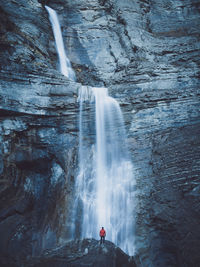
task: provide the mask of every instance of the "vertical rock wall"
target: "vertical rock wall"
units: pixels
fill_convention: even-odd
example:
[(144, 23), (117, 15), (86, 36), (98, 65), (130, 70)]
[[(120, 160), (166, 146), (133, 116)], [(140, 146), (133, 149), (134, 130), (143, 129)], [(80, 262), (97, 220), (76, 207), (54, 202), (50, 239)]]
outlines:
[[(80, 84), (67, 81), (65, 77), (59, 74), (53, 36), (46, 12), (42, 4), (46, 3), (57, 11), (61, 24), (68, 55), (76, 72), (79, 82), (92, 86), (107, 86), (110, 92), (121, 104), (126, 124), (129, 145), (134, 167), (138, 190), (136, 244), (138, 249), (137, 262), (138, 266), (198, 266), (200, 262), (198, 250), (200, 237), (199, 222), (200, 215), (199, 202), (199, 65), (199, 1), (191, 0), (176, 1), (132, 0), (95, 0), (83, 1), (79, 0), (39, 1), (4, 1), (0, 3), (1, 19), (0, 29), (1, 63), (0, 103), (1, 151), (0, 165), (1, 183), (0, 233), (4, 236), (0, 249), (3, 255), (39, 254), (43, 248), (51, 247), (61, 238), (67, 238), (69, 234), (67, 230), (68, 212), (77, 164), (77, 112), (76, 95)], [(22, 253), (20, 247), (26, 248)]]
[(0, 207), (0, 233), (2, 238), (0, 242), (1, 264), (8, 266), (7, 260), (11, 261), (15, 258), (24, 258), (40, 254), (44, 249), (55, 247), (61, 240), (69, 238), (68, 227), (69, 220), (68, 216), (77, 163), (77, 119), (78, 107), (76, 101), (77, 92), (80, 84), (70, 82), (57, 71), (57, 57), (51, 28), (46, 11), (38, 1), (1, 1), (0, 52), (1, 58), (0, 75), (1, 79), (0, 86), (0, 179), (1, 186), (0, 191), (1, 202)]
[(54, 1), (49, 0), (49, 4), (59, 11), (65, 38), (71, 60), (76, 70), (79, 81), (85, 84), (108, 87), (112, 95), (120, 102), (124, 115), (128, 133), (129, 145), (135, 169), (135, 175), (137, 179), (138, 192), (137, 229), (138, 264), (142, 266), (198, 266), (199, 260), (198, 251), (200, 233), (197, 226), (199, 219), (199, 145), (199, 46), (199, 15), (200, 7), (198, 1), (189, 0), (181, 1), (128, 1), (76, 1), (60, 1), (59, 5)]

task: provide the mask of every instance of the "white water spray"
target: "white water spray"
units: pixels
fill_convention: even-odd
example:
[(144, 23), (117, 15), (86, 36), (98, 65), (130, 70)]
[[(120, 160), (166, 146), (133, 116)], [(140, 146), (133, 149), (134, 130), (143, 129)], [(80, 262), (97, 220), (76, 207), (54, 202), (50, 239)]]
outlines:
[(51, 8), (47, 6), (45, 6), (46, 10), (48, 11), (50, 22), (51, 22), (55, 40), (56, 45), (56, 49), (58, 54), (60, 66), (60, 70), (63, 75), (67, 77), (71, 80), (75, 81), (76, 79), (75, 74), (71, 66), (71, 64), (69, 60), (66, 55), (63, 40), (61, 30), (57, 14), (56, 15), (56, 11)]
[[(116, 100), (108, 96), (107, 88), (92, 88), (90, 94), (87, 87), (83, 87), (80, 91), (79, 97), (80, 107), (80, 118), (79, 122), (80, 136), (79, 159), (80, 157), (79, 172), (76, 187), (77, 197), (75, 202), (82, 206), (82, 215), (81, 222), (82, 226), (80, 230), (82, 238), (98, 238), (98, 231), (103, 225), (107, 231), (107, 239), (113, 242), (130, 255), (134, 255), (134, 212), (135, 206), (134, 192), (135, 181), (133, 175), (133, 167), (128, 155), (126, 141), (126, 136), (122, 114), (119, 105)], [(83, 105), (89, 105), (83, 102), (88, 99), (94, 98), (95, 104), (96, 138), (95, 146), (89, 146), (84, 141), (84, 133), (90, 130), (85, 128), (86, 124), (83, 114)]]

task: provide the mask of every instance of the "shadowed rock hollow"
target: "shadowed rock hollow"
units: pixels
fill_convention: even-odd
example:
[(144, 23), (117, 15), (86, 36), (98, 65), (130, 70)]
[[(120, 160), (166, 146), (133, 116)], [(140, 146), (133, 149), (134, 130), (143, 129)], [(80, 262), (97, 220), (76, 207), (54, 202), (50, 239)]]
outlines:
[[(200, 165), (199, 132), (200, 128), (199, 111), (199, 47), (200, 5), (198, 0), (155, 1), (151, 0), (122, 1), (118, 0), (89, 0), (9, 1), (1, 0), (0, 7), (0, 134), (0, 233), (1, 237), (0, 244), (1, 259), (11, 259), (24, 262), (28, 258), (43, 255), (45, 250), (59, 246), (69, 238), (70, 210), (77, 168), (78, 130), (78, 113), (77, 94), (81, 84), (92, 86), (107, 86), (110, 94), (117, 99), (121, 106), (125, 121), (130, 152), (134, 167), (134, 173), (137, 180), (137, 207), (136, 230), (137, 266), (195, 266), (199, 266), (200, 230), (199, 226), (200, 214), (200, 187), (199, 183)], [(52, 30), (44, 4), (48, 4), (57, 11), (61, 25), (67, 52), (77, 76), (78, 83), (71, 82), (60, 74)]]

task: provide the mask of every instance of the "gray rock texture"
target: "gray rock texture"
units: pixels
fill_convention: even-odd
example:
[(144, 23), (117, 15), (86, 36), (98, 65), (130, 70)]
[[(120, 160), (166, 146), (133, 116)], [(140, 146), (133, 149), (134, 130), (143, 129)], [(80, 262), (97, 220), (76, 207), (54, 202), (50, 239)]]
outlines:
[(93, 239), (85, 239), (81, 241), (79, 240), (70, 242), (63, 246), (53, 250), (49, 250), (45, 251), (41, 257), (37, 257), (33, 258), (26, 263), (25, 262), (26, 266), (39, 267), (51, 266), (62, 267), (66, 266), (73, 267), (81, 267), (85, 266), (98, 267), (108, 267), (106, 266), (115, 267), (136, 267), (136, 265), (133, 258), (127, 255), (121, 250), (112, 243), (108, 241), (101, 245), (98, 243), (100, 242)]
[(0, 210), (0, 233), (2, 237), (0, 243), (1, 259), (14, 258), (20, 259), (39, 254), (45, 249), (56, 246), (61, 237), (69, 238), (67, 224), (70, 219), (66, 220), (69, 210), (77, 163), (77, 121), (78, 107), (76, 99), (78, 88), (82, 85), (69, 81), (56, 70), (56, 52), (51, 52), (51, 44), (55, 51), (53, 36), (46, 11), (38, 1), (9, 1), (1, 1), (1, 38), (0, 42), (1, 48), (0, 119), (0, 166), (1, 184), (0, 195), (1, 199)]
[[(0, 230), (1, 238), (0, 243), (1, 263), (8, 267), (7, 258), (24, 262), (30, 256), (37, 256), (70, 238), (68, 226), (70, 222), (70, 205), (72, 201), (74, 181), (77, 171), (78, 125), (78, 114), (77, 93), (82, 84), (92, 86), (107, 86), (110, 94), (118, 100), (123, 111), (128, 137), (128, 142), (137, 180), (136, 259), (137, 266), (149, 267), (166, 266), (196, 267), (200, 265), (199, 249), (200, 245), (200, 180), (200, 151), (199, 88), (200, 4), (198, 0), (134, 0), (88, 0), (10, 1), (0, 0), (0, 126)], [(71, 82), (60, 74), (52, 30), (44, 4), (48, 4), (57, 11), (61, 25), (67, 52), (77, 76), (78, 83)]]

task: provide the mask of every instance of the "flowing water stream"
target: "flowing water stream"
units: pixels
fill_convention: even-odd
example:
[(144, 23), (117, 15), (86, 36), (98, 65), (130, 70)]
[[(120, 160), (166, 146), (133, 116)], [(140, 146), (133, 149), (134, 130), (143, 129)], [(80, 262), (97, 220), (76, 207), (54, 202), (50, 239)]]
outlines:
[[(135, 186), (135, 181), (133, 173), (133, 167), (129, 155), (126, 140), (126, 135), (122, 113), (118, 102), (113, 98), (109, 96), (107, 88), (96, 88), (82, 86), (78, 99), (80, 108), (79, 115), (79, 171), (76, 179), (75, 188), (74, 205), (72, 213), (72, 222), (71, 231), (73, 234), (73, 238), (94, 238), (99, 239), (99, 231), (102, 226), (105, 227), (107, 234), (106, 239), (113, 242), (130, 255), (134, 255), (134, 234)], [(56, 43), (57, 51), (59, 56), (61, 72), (71, 80), (75, 80), (75, 75), (67, 58), (65, 52), (59, 22), (56, 13), (54, 10), (46, 6), (52, 25)]]
[(60, 70), (63, 75), (67, 77), (71, 80), (75, 81), (76, 79), (75, 74), (71, 66), (71, 64), (69, 60), (66, 55), (64, 45), (62, 36), (61, 29), (56, 11), (51, 8), (47, 6), (45, 6), (46, 10), (48, 11), (49, 17), (52, 27), (56, 45), (56, 49), (58, 54), (60, 66)]
[[(134, 255), (134, 224), (135, 220), (134, 216), (135, 204), (135, 180), (133, 174), (133, 166), (130, 160), (126, 140), (126, 133), (122, 113), (118, 102), (113, 98), (109, 96), (107, 88), (92, 88), (82, 87), (79, 93), (80, 112), (79, 119), (79, 127), (80, 131), (79, 142), (79, 172), (76, 183), (76, 196), (75, 200), (76, 206), (75, 210), (83, 213), (80, 219), (81, 225), (79, 229), (81, 238), (89, 237), (99, 239), (98, 231), (103, 225), (107, 232), (107, 239), (113, 242), (130, 255)], [(87, 118), (84, 114), (84, 110), (90, 105), (90, 112), (94, 112), (94, 116), (91, 116), (95, 130), (96, 139), (89, 145), (87, 139), (85, 142), (85, 133), (89, 132), (90, 124), (87, 123)], [(78, 217), (76, 213), (75, 218)]]

